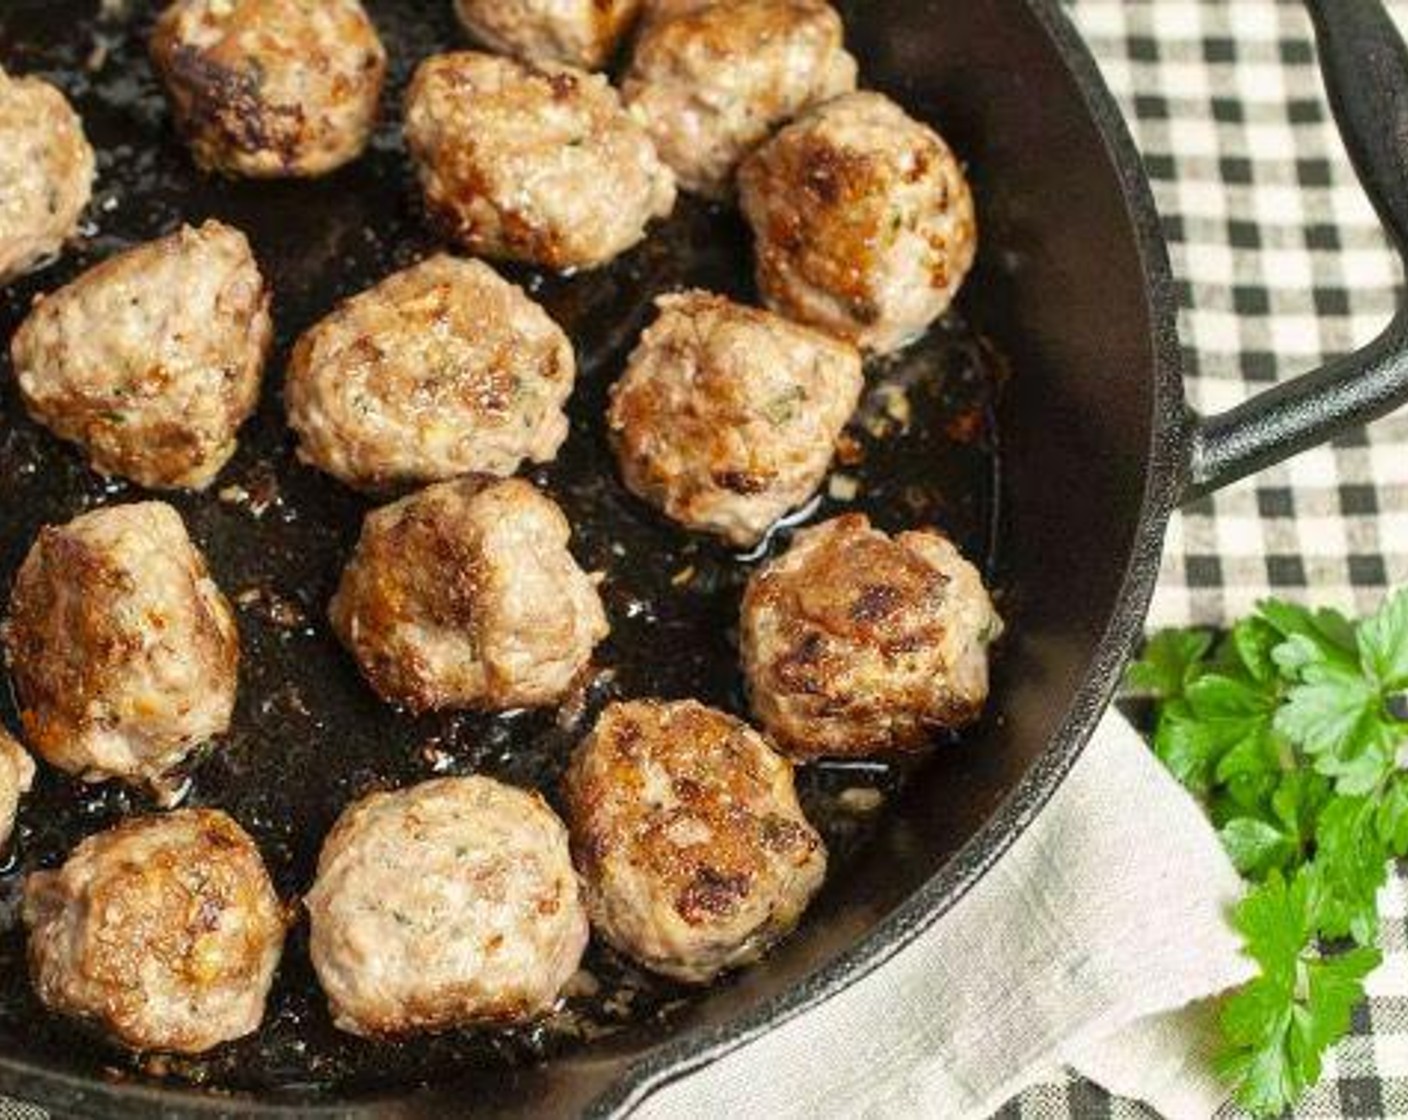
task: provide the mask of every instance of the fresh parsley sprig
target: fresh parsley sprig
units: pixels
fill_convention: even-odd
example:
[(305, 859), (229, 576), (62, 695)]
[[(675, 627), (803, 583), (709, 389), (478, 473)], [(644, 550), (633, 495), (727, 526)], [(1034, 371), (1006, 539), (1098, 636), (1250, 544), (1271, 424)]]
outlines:
[(1313, 611), (1271, 600), (1223, 636), (1199, 630), (1168, 630), (1153, 637), (1127, 675), (1127, 694), (1154, 701), (1154, 750), (1178, 780), (1203, 801), (1235, 866), (1252, 884), (1232, 916), (1248, 954), (1259, 966), (1259, 975), (1224, 1002), (1222, 1071), (1234, 1082), (1237, 1101), (1256, 1116), (1278, 1116), (1319, 1078), (1323, 1053), (1348, 1030), (1352, 1008), (1363, 998), (1365, 977), (1378, 965), (1376, 893), (1386, 880), (1388, 860), (1408, 854), (1408, 588), (1387, 599), (1377, 613), (1356, 625), (1334, 610)]

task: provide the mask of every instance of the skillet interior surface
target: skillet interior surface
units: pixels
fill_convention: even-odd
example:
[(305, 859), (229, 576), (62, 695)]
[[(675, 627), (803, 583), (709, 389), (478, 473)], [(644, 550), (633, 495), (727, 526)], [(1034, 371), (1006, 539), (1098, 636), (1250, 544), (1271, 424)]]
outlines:
[[(1155, 329), (1132, 215), (1099, 128), (1041, 21), (1016, 0), (858, 0), (840, 5), (865, 79), (939, 127), (972, 168), (984, 244), (956, 312), (901, 358), (874, 367), (856, 435), (865, 461), (836, 469), (857, 488), (824, 496), (811, 519), (858, 507), (887, 529), (933, 521), (987, 567), (1014, 634), (1000, 655), (990, 718), (916, 768), (819, 766), (799, 772), (804, 802), (834, 852), (829, 882), (796, 936), (763, 964), (700, 994), (650, 978), (595, 946), (584, 963), (600, 987), (532, 1030), (455, 1033), (402, 1045), (367, 1043), (333, 1031), (307, 960), (304, 928), (292, 935), (261, 1032), (195, 1061), (128, 1057), (39, 1008), (27, 985), (17, 899), (25, 872), (59, 862), (77, 840), (149, 805), (117, 787), (83, 787), (45, 768), (26, 803), (0, 894), (0, 1072), (46, 1070), (125, 1085), (191, 1087), (291, 1103), (375, 1101), (463, 1081), (481, 1108), (577, 1103), (660, 1038), (754, 1009), (858, 941), (970, 840), (1040, 754), (1070, 706), (1117, 601), (1137, 523), (1152, 437)], [(208, 494), (173, 498), (237, 608), (245, 652), (234, 731), (194, 768), (188, 803), (223, 806), (254, 833), (285, 896), (307, 889), (320, 841), (345, 803), (370, 790), (448, 773), (482, 772), (543, 789), (550, 798), (573, 741), (610, 697), (687, 695), (744, 712), (732, 638), (739, 590), (759, 557), (741, 557), (675, 530), (625, 492), (616, 479), (601, 420), (606, 393), (660, 292), (694, 284), (752, 299), (748, 239), (736, 214), (686, 200), (643, 246), (605, 270), (564, 279), (509, 268), (571, 333), (581, 363), (569, 441), (557, 463), (531, 474), (561, 501), (574, 525), (573, 551), (588, 570), (602, 570), (613, 633), (596, 657), (600, 672), (575, 720), (550, 714), (409, 718), (378, 704), (328, 631), (324, 608), (368, 503), (294, 460), (279, 393), (283, 361), (294, 337), (342, 298), (432, 250), (398, 131), (401, 90), (419, 58), (463, 43), (447, 3), (367, 2), (393, 58), (381, 126), (365, 158), (323, 182), (231, 183), (198, 174), (174, 133), (142, 46), (155, 4), (8, 0), (0, 9), (0, 66), (53, 79), (73, 98), (99, 155), (99, 184), (83, 242), (60, 261), (0, 293), (0, 336), (7, 339), (33, 297), (116, 250), (212, 215), (245, 229), (274, 288), (278, 338), (258, 415), (243, 430), (240, 452)], [(40, 525), (140, 493), (87, 472), (76, 454), (23, 417), (6, 358), (0, 376), (0, 580), (6, 587)], [(878, 814), (845, 812), (840, 793), (856, 787), (880, 788), (887, 802)], [(433, 1109), (434, 1088), (405, 1107)]]

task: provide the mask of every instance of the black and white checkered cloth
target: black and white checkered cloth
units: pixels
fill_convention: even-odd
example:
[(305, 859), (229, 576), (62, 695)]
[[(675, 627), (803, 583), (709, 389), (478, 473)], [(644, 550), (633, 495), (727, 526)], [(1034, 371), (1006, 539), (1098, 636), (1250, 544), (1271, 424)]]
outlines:
[[(1265, 386), (1366, 342), (1385, 325), (1394, 308), (1401, 273), (1348, 162), (1325, 101), (1307, 16), (1300, 0), (1068, 0), (1070, 10), (1125, 111), (1154, 185), (1179, 285), (1180, 321), (1190, 401), (1206, 413), (1225, 409)], [(1150, 625), (1220, 624), (1246, 613), (1259, 598), (1274, 595), (1361, 613), (1374, 608), (1387, 587), (1408, 584), (1408, 414), (1399, 414), (1189, 507), (1172, 524)], [(1383, 965), (1370, 981), (1371, 999), (1296, 1114), (1303, 1117), (1408, 1117), (1408, 891), (1400, 875), (1381, 898)], [(1029, 1090), (1000, 1114), (1003, 1120), (1150, 1117), (1147, 1108), (1114, 1098), (1074, 1076)], [(1392, 0), (1399, 26), (1408, 30), (1408, 0)]]

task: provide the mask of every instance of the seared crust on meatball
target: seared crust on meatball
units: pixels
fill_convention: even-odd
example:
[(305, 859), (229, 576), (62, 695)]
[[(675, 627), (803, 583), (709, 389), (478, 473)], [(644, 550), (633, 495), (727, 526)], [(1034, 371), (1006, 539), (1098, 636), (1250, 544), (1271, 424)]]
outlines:
[(108, 259), (39, 301), (12, 338), (11, 353), (21, 393), (30, 414), (60, 437), (81, 445), (95, 471), (124, 477), (150, 488), (206, 488), (234, 452), (238, 428), (257, 404), (263, 366), (272, 335), (269, 292), (243, 233), (211, 220), (198, 229), (186, 228)]
[(1003, 628), (979, 574), (947, 538), (932, 530), (902, 532), (893, 538), (871, 527), (864, 515), (846, 515), (798, 533), (788, 552), (753, 575), (743, 598), (741, 629), (743, 663), (755, 717), (786, 753), (801, 760), (825, 756), (867, 756), (913, 750), (925, 744), (935, 730), (959, 728), (980, 716), (988, 691), (988, 648)]
[(174, 0), (158, 19), (151, 40), (152, 59), (167, 88), (177, 123), (202, 168), (252, 177), (318, 176), (341, 166), (361, 153), (374, 126), (386, 68), (386, 52), (360, 0)]
[(456, 11), (467, 30), (494, 51), (512, 55), (530, 61), (563, 63), (588, 69), (599, 69), (609, 61), (619, 40), (628, 31), (641, 6), (641, 0), (456, 0)]
[(7, 842), (14, 828), (20, 796), (31, 788), (35, 772), (34, 762), (20, 744), (2, 728), (0, 728), (0, 844)]
[(616, 93), (603, 77), (564, 66), (535, 65), (469, 51), (435, 56), (419, 65), (407, 96), (406, 137), (418, 170), (428, 211), (447, 236), (478, 255), (521, 260), (555, 269), (590, 268), (606, 262), (642, 240), (649, 220), (669, 214), (676, 198), (672, 173), (660, 160), (643, 128), (624, 110)]
[(857, 64), (844, 48), (841, 18), (825, 0), (654, 0), (649, 4), (622, 89), (624, 102), (646, 125), (663, 160), (674, 169), (682, 188), (718, 199), (731, 194), (733, 173), (739, 161), (781, 125), (809, 107), (855, 89)]
[(588, 939), (588, 927), (570, 857), (566, 829), (537, 793), (520, 790), (483, 777), (437, 779), (400, 791), (374, 793), (345, 810), (323, 846), (315, 884), (307, 896), (312, 960), (338, 1028), (358, 1035), (380, 1037), (480, 1023), (515, 1024), (549, 1011), (578, 965)]
[(559, 507), (526, 481), (469, 478), (438, 484), (368, 515), (360, 539), (329, 609), (333, 627), (378, 695), (415, 711), (450, 708), (505, 709), (551, 705), (563, 697), (609, 630), (595, 582), (578, 567), (567, 548), (571, 528)]
[(287, 919), (254, 842), (235, 821), (216, 809), (192, 809), (128, 820), (80, 843), (60, 870), (32, 873), (25, 887), (24, 920), (29, 929), (29, 965), (37, 995), (49, 1008), (91, 1022), (132, 1050), (198, 1053), (257, 1030), (282, 948)]
[(347, 300), (297, 341), (284, 387), (291, 426), (300, 436), (299, 456), (353, 486), (372, 491), (451, 478), (471, 472), (510, 476), (524, 459), (545, 463), (555, 456), (569, 429), (562, 408), (573, 387), (575, 364), (570, 341), (542, 308), (484, 263), (439, 255), (387, 278), (369, 290)]
[(823, 879), (827, 856), (820, 836), (805, 819), (794, 792), (792, 766), (742, 721), (693, 701), (612, 703), (575, 753), (564, 783), (574, 857), (585, 882), (588, 912), (594, 928), (617, 948), (653, 970), (686, 982), (706, 982), (723, 970), (752, 962), (792, 929)]
[(625, 376), (613, 387), (608, 423), (628, 488), (688, 527), (716, 534), (738, 546), (754, 545), (780, 516), (809, 499), (825, 475), (838, 437), (856, 406), (863, 383), (860, 357), (852, 346), (767, 312), (739, 305), (719, 296), (696, 291), (657, 300), (661, 313), (630, 357)]
[(9, 76), (0, 68), (0, 197), (0, 284), (20, 274), (61, 249), (65, 241), (76, 232), (80, 218), (90, 198), (95, 172), (95, 155), (83, 132), (82, 122), (61, 91), (39, 78)]
[(113, 506), (84, 514), (64, 525), (44, 527), (16, 575), (3, 637), (27, 743), (53, 765), (93, 782), (115, 777), (163, 789), (167, 773), (199, 745), (228, 729), (235, 700), (239, 651), (238, 635), (230, 605), (211, 579), (177, 512), (161, 502)]
[(973, 263), (978, 238), (973, 199), (961, 167), (941, 137), (882, 95), (865, 92), (846, 95), (820, 106), (787, 127), (745, 161), (739, 172), (740, 203), (757, 239), (757, 281), (768, 305), (789, 317), (816, 325), (878, 354), (897, 350), (919, 336), (950, 304)]

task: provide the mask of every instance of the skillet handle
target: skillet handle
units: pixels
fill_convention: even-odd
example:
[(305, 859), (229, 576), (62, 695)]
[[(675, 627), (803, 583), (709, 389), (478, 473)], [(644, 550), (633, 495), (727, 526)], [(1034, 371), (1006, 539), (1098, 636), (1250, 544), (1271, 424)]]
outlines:
[[(1332, 360), (1320, 369), (1266, 391), (1217, 417), (1191, 419), (1191, 456), (1184, 499), (1208, 493), (1321, 442), (1340, 431), (1375, 420), (1408, 402), (1408, 308), (1401, 306), (1385, 332), (1358, 352)], [(1321, 66), (1330, 103), (1356, 171), (1401, 257), (1408, 251), (1408, 53), (1381, 0), (1306, 0), (1315, 28)]]

